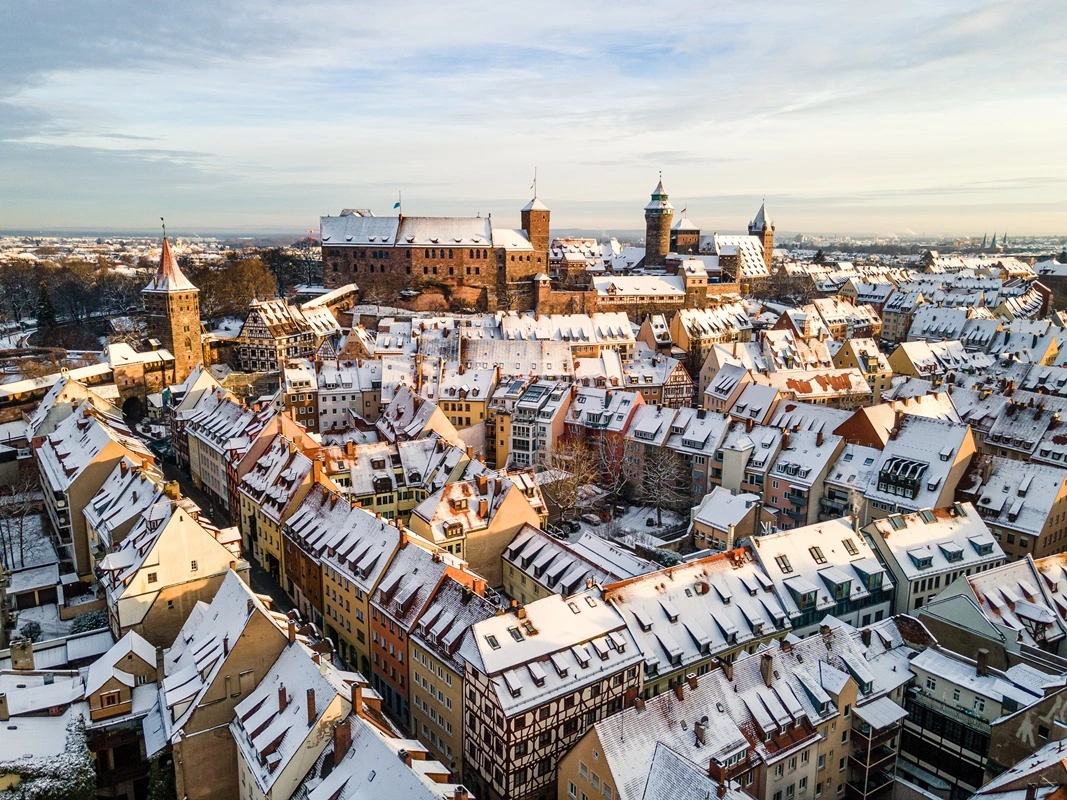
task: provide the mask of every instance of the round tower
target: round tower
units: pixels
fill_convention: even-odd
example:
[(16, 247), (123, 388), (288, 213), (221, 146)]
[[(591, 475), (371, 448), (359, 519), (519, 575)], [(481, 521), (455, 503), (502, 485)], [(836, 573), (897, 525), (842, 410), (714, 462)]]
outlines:
[(670, 250), (671, 223), (673, 216), (673, 207), (670, 203), (661, 179), (651, 196), (651, 200), (645, 208), (646, 234), (645, 241), (645, 256), (644, 265), (649, 266), (662, 266), (665, 262), (665, 257)]

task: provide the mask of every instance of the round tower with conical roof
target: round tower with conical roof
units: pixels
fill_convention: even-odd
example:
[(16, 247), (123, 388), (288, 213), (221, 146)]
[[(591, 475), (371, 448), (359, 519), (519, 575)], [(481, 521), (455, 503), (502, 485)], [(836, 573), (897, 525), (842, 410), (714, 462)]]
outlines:
[(665, 262), (665, 257), (670, 251), (671, 224), (674, 210), (669, 200), (661, 179), (652, 195), (649, 203), (645, 208), (646, 233), (645, 240), (645, 266), (662, 266)]

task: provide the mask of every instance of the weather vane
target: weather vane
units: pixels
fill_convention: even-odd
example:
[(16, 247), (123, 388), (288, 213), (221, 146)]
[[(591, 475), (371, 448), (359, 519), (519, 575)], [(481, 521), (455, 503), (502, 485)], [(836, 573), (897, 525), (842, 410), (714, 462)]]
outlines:
[(166, 239), (166, 230), (165, 221), (163, 217), (161, 216), (160, 218), (162, 226), (164, 239)]

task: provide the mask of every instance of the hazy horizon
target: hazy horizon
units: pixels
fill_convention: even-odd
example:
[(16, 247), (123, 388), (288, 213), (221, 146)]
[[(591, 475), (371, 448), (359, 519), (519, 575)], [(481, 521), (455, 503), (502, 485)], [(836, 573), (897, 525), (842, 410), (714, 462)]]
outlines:
[(553, 210), (553, 229), (639, 230), (644, 206), (661, 170), (671, 201), (705, 231), (742, 230), (764, 197), (779, 230), (879, 236), (1057, 235), (1067, 228), (1067, 109), (1066, 13), (1050, 0), (814, 4), (772, 0), (696, 6), (680, 14), (640, 2), (507, 4), (404, 2), (188, 2), (163, 9), (126, 0), (100, 6), (60, 0), (43, 12), (21, 3), (0, 6), (0, 228), (150, 231), (160, 215), (176, 230), (277, 231), (316, 229), (319, 216), (357, 206), (388, 215), (401, 190), (406, 215), (487, 214), (516, 226), (537, 166), (539, 195)]

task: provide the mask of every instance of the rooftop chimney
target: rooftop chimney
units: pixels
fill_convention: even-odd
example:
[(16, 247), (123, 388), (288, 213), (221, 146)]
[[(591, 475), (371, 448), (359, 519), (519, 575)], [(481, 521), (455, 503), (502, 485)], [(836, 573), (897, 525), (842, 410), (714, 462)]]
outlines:
[(333, 731), (333, 763), (335, 767), (341, 762), (351, 745), (351, 720), (347, 717), (335, 727)]
[(287, 620), (288, 638), (289, 644), (295, 644), (296, 640), (296, 621), (291, 618)]
[(7, 721), (10, 717), (8, 700), (6, 692), (0, 692), (0, 721)]
[(318, 717), (316, 706), (315, 688), (308, 688), (306, 696), (307, 698), (307, 715), (309, 727), (314, 725)]
[(987, 676), (988, 672), (988, 666), (989, 650), (986, 648), (980, 648), (976, 654), (976, 659), (977, 663), (976, 672), (978, 676)]
[(284, 685), (280, 685), (278, 691), (278, 697), (279, 713), (284, 712), (288, 704), (288, 697)]
[(33, 644), (31, 640), (27, 639), (22, 639), (11, 643), (10, 648), (11, 665), (13, 670), (35, 670)]
[(125, 459), (121, 459), (119, 463), (121, 476), (124, 477), (128, 474), (129, 466)]
[(684, 690), (683, 685), (679, 683), (673, 687), (675, 695), (679, 701), (684, 700)]
[(774, 665), (773, 654), (765, 652), (761, 655), (760, 668), (761, 675), (766, 686), (771, 687), (773, 680), (773, 671)]
[(720, 662), (725, 676), (728, 681), (732, 682), (733, 678), (733, 663), (725, 658), (721, 658)]
[(699, 720), (694, 723), (694, 730), (697, 746), (703, 746), (706, 742), (706, 723), (707, 717), (705, 717), (701, 720)]
[(716, 796), (719, 798), (725, 798), (727, 791), (727, 787), (725, 782), (719, 782), (716, 791)]
[(162, 647), (156, 647), (156, 681), (157, 687), (162, 685), (165, 675), (165, 670), (164, 651)]
[(871, 642), (871, 632), (870, 628), (864, 628), (861, 632), (861, 639), (865, 647), (866, 646), (870, 646)]
[(468, 800), (469, 796), (468, 790), (462, 785), (457, 785), (454, 790), (453, 796), (453, 800)]
[(697, 677), (695, 673), (689, 673), (687, 676), (687, 682), (691, 690), (696, 690), (698, 686), (698, 682)]

